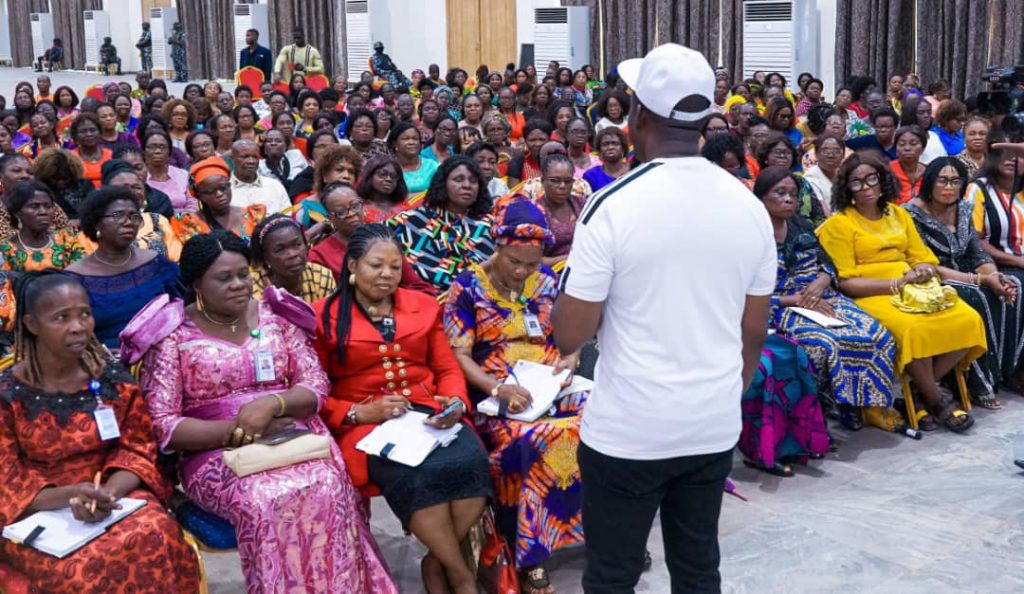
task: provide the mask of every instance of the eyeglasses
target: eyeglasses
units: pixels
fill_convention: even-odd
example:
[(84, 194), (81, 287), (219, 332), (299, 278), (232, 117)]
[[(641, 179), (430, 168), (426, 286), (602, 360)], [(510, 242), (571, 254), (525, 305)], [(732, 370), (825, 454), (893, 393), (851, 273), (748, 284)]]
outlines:
[(213, 142), (209, 141), (197, 141), (192, 144), (193, 149), (209, 149), (214, 147)]
[(573, 178), (563, 178), (547, 177), (546, 180), (549, 183), (556, 186), (570, 186), (574, 183), (575, 179)]
[(877, 174), (873, 173), (862, 179), (853, 179), (848, 181), (848, 188), (855, 193), (867, 187), (877, 187), (880, 183), (880, 178)]
[(843, 149), (823, 149), (819, 151), (819, 155), (829, 157), (835, 157), (842, 156), (844, 153)]
[(351, 213), (358, 213), (362, 212), (364, 206), (364, 202), (360, 200), (356, 200), (347, 207), (342, 207), (330, 212), (331, 216), (338, 219), (342, 219)]
[(226, 182), (222, 184), (209, 189), (201, 190), (197, 190), (197, 194), (201, 196), (210, 196), (215, 195), (219, 193), (229, 193), (231, 188), (230, 182)]
[(964, 181), (961, 177), (938, 177), (936, 180), (936, 184), (946, 187), (959, 187), (963, 185)]
[(374, 176), (385, 180), (390, 179), (397, 179), (397, 175), (392, 171), (385, 168), (381, 168), (374, 171)]
[(101, 218), (110, 218), (115, 225), (120, 225), (124, 224), (126, 220), (135, 225), (141, 224), (143, 220), (142, 214), (138, 211), (117, 211), (109, 214), (102, 215)]
[(144, 149), (148, 151), (152, 151), (169, 152), (170, 148), (168, 145), (156, 145), (148, 144)]

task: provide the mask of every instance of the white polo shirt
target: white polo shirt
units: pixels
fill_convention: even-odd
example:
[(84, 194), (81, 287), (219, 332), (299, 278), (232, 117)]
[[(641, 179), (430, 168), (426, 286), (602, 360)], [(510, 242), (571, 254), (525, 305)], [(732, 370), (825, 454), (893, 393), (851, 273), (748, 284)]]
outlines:
[(277, 213), (291, 206), (292, 204), (287, 191), (281, 183), (273, 178), (257, 174), (256, 181), (249, 183), (240, 180), (232, 173), (231, 178), (232, 196), (231, 205), (245, 208), (254, 204), (263, 204), (267, 210), (267, 215)]
[(605, 455), (628, 459), (652, 460), (721, 452), (735, 446), (741, 429), (742, 354), (741, 321), (747, 295), (771, 295), (776, 281), (776, 251), (772, 225), (763, 204), (738, 180), (701, 156), (653, 160), (592, 195), (577, 221), (573, 245), (561, 283), (562, 292), (580, 300), (605, 303), (598, 337), (600, 350), (594, 389), (583, 410), (581, 441)]

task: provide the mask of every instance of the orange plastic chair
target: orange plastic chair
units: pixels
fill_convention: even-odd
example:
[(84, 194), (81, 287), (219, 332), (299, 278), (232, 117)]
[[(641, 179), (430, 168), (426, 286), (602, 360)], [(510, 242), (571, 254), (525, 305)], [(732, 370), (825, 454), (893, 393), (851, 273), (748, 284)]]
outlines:
[(312, 90), (318, 92), (326, 88), (331, 84), (329, 80), (324, 74), (312, 74), (306, 77), (306, 86)]
[(261, 99), (260, 87), (265, 80), (264, 72), (260, 69), (254, 66), (247, 66), (236, 71), (235, 78), (236, 85), (245, 85), (252, 89), (254, 99)]

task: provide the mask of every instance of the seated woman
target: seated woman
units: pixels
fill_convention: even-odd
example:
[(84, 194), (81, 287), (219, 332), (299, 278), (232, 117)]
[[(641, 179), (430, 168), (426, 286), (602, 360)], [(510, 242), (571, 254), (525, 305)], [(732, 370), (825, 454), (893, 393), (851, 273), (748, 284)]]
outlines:
[(573, 176), (578, 179), (588, 170), (601, 164), (599, 157), (591, 152), (590, 147), (591, 135), (589, 123), (584, 119), (579, 117), (574, 117), (565, 125), (567, 154), (574, 166)]
[(925, 411), (932, 412), (950, 431), (963, 432), (973, 425), (974, 419), (951, 402), (944, 402), (937, 382), (959, 364), (972, 362), (986, 351), (984, 325), (980, 317), (969, 305), (958, 301), (945, 309), (928, 313), (909, 313), (896, 307), (892, 301), (908, 285), (923, 285), (938, 276), (938, 260), (922, 241), (908, 213), (903, 209), (890, 206), (898, 196), (897, 185), (887, 165), (870, 154), (853, 154), (840, 168), (833, 191), (833, 206), (836, 213), (816, 230), (819, 240), (834, 263), (838, 276), (840, 290), (893, 333), (897, 345), (896, 374), (908, 373), (922, 399), (920, 426), (927, 431), (936, 425)]
[(365, 163), (356, 190), (364, 204), (365, 223), (384, 223), (392, 217), (410, 208), (408, 202), (409, 194), (401, 166), (394, 158), (386, 156), (376, 156)]
[(474, 160), (466, 156), (457, 155), (445, 161), (435, 175), (422, 205), (397, 215), (389, 222), (410, 263), (418, 275), (441, 291), (446, 291), (453, 278), (472, 263), (481, 263), (492, 255), (494, 246), (489, 230), (492, 223), (490, 198), (481, 172)]
[(274, 214), (262, 221), (254, 230), (250, 245), (253, 263), (253, 295), (256, 300), (261, 300), (267, 287), (272, 285), (285, 290), (311, 304), (330, 295), (336, 288), (336, 281), (330, 270), (323, 266), (309, 261), (309, 248), (303, 228), (291, 218), (282, 214)]
[(544, 246), (544, 264), (550, 267), (567, 258), (572, 244), (577, 218), (582, 210), (586, 199), (583, 195), (572, 192), (575, 181), (573, 176), (574, 166), (569, 157), (559, 154), (553, 154), (542, 161), (542, 173), (543, 193), (532, 200), (546, 219), (546, 228), (550, 229), (554, 240)]
[[(15, 284), (20, 302), (16, 320), (16, 363), (0, 375), (0, 458), (6, 473), (0, 491), (0, 523), (6, 525), (39, 511), (69, 508), (76, 520), (91, 524), (107, 519), (121, 497), (146, 500), (145, 506), (111, 526), (95, 540), (61, 559), (0, 538), (0, 554), (6, 563), (27, 575), (37, 591), (67, 594), (108, 589), (112, 583), (127, 591), (151, 592), (156, 590), (198, 592), (200, 572), (195, 553), (182, 537), (182, 530), (166, 510), (164, 501), (172, 491), (157, 467), (157, 450), (151, 434), (151, 421), (138, 387), (128, 371), (108, 357), (94, 335), (88, 294), (72, 276), (51, 272), (26, 275)], [(98, 401), (110, 410), (117, 427), (111, 434), (99, 430), (94, 414)]]
[(320, 435), (329, 435), (317, 414), (329, 386), (306, 334), (314, 329), (313, 311), (300, 300), (273, 288), (262, 302), (253, 301), (248, 250), (240, 238), (221, 229), (189, 240), (183, 250), (181, 281), (189, 290), (190, 302), (158, 300), (141, 312), (124, 332), (121, 356), (126, 363), (143, 359), (142, 383), (157, 442), (164, 453), (179, 452), (178, 472), (186, 496), (203, 509), (228, 520), (235, 528), (242, 568), (248, 592), (285, 591), (299, 584), (315, 592), (397, 592), (375, 547), (339, 450), (331, 446), (331, 456), (283, 466), (240, 477), (224, 462), (224, 446), (236, 448), (296, 427)]
[[(514, 383), (504, 383), (514, 365), (521, 360), (553, 366), (557, 369), (575, 370), (579, 361), (577, 355), (562, 356), (555, 346), (550, 315), (557, 293), (557, 275), (542, 263), (545, 246), (554, 242), (554, 235), (547, 229), (544, 215), (531, 203), (522, 199), (507, 207), (501, 224), (490, 231), (497, 244), (494, 257), (481, 265), (472, 265), (454, 280), (443, 309), (447, 335), (470, 388), (471, 399), (476, 403), (490, 396), (506, 402), (511, 413), (518, 412), (530, 404), (531, 393)], [(497, 525), (513, 550), (525, 592), (553, 592), (543, 564), (556, 549), (582, 541), (580, 477), (574, 454), (579, 442), (579, 418), (589, 391), (577, 391), (559, 400), (555, 414), (530, 422), (480, 415), (476, 422), (489, 446), (491, 474), (497, 496)], [(567, 162), (566, 174), (571, 176), (571, 163)], [(571, 373), (564, 386), (573, 381)], [(507, 464), (514, 459), (522, 463)]]
[(11, 272), (29, 272), (50, 269), (64, 269), (85, 256), (84, 251), (77, 241), (76, 234), (68, 229), (56, 229), (51, 228), (52, 210), (56, 208), (52, 192), (48, 186), (39, 181), (25, 180), (14, 183), (14, 187), (4, 192), (4, 200), (17, 230), (13, 235), (0, 241), (0, 269)]
[[(855, 430), (862, 426), (862, 412), (874, 425), (883, 425), (883, 410), (892, 406), (895, 392), (893, 379), (897, 345), (888, 330), (849, 299), (837, 291), (835, 270), (814, 235), (811, 227), (800, 217), (796, 217), (797, 181), (788, 168), (772, 166), (762, 170), (753, 190), (768, 212), (774, 227), (777, 247), (778, 271), (770, 324), (780, 334), (793, 339), (805, 350), (813, 363), (818, 397), (827, 408), (838, 408), (843, 425)], [(793, 311), (792, 306), (810, 309), (845, 322), (846, 327), (826, 328)]]
[(588, 183), (592, 191), (595, 192), (626, 174), (630, 169), (630, 165), (626, 158), (626, 153), (629, 146), (627, 137), (623, 130), (616, 126), (606, 126), (596, 133), (594, 144), (597, 146), (600, 164), (592, 167), (583, 173), (582, 179)]
[(282, 131), (273, 128), (263, 133), (263, 141), (261, 146), (262, 156), (258, 171), (260, 175), (272, 177), (281, 182), (286, 189), (290, 189), (290, 184), (309, 164), (303, 154), (296, 149), (289, 147), (288, 140)]
[(897, 159), (890, 161), (890, 168), (899, 185), (899, 193), (898, 204), (903, 204), (918, 196), (921, 188), (921, 180), (925, 170), (925, 165), (921, 161), (921, 155), (929, 139), (928, 135), (916, 126), (906, 126), (898, 129), (894, 135), (894, 140)]
[(1024, 237), (1016, 228), (1024, 218), (1024, 174), (1024, 156), (1018, 156), (1008, 150), (994, 149), (993, 145), (1006, 142), (1007, 138), (1001, 130), (994, 128), (988, 139), (989, 150), (978, 176), (971, 182), (966, 191), (965, 199), (973, 205), (972, 218), (974, 227), (981, 239), (983, 249), (991, 256), (1001, 272), (1014, 277), (1024, 285)]
[(67, 268), (84, 286), (89, 295), (98, 340), (109, 349), (119, 349), (119, 334), (136, 313), (158, 295), (166, 294), (173, 298), (181, 295), (178, 279), (178, 266), (157, 252), (135, 246), (144, 216), (132, 191), (122, 186), (108, 186), (92, 192), (83, 205), (83, 213), (80, 224), (82, 234), (97, 245), (95, 251)]
[(248, 243), (255, 227), (266, 215), (266, 207), (261, 204), (254, 204), (244, 208), (231, 205), (231, 173), (228, 165), (221, 157), (215, 156), (193, 164), (189, 170), (193, 181), (189, 184), (190, 192), (199, 202), (198, 212), (185, 212), (177, 214), (170, 224), (181, 242), (186, 242), (197, 234), (205, 234), (217, 229), (225, 229), (237, 235)]
[(955, 289), (960, 297), (975, 309), (985, 322), (988, 351), (972, 363), (968, 377), (968, 386), (973, 400), (985, 409), (998, 409), (1002, 406), (994, 395), (1002, 386), (1012, 385), (1021, 357), (1020, 341), (1024, 336), (1024, 317), (1019, 299), (1020, 283), (1015, 277), (1000, 274), (992, 259), (984, 250), (971, 222), (971, 202), (962, 199), (968, 178), (966, 168), (957, 157), (946, 156), (933, 159), (923, 174), (920, 195), (905, 206), (925, 243), (939, 259), (938, 271), (944, 282)]
[(753, 181), (742, 177), (746, 153), (742, 142), (735, 136), (729, 133), (718, 133), (707, 137), (701, 150), (701, 155), (705, 158), (714, 163), (738, 179), (749, 189), (753, 189)]
[(455, 119), (450, 115), (443, 113), (434, 122), (432, 128), (432, 142), (421, 151), (421, 157), (430, 160), (436, 161), (440, 164), (458, 152), (458, 125)]
[[(133, 167), (124, 160), (114, 159), (104, 164), (102, 178), (104, 186), (128, 188), (141, 211), (142, 220), (137, 232), (134, 246), (139, 249), (148, 249), (164, 256), (172, 262), (177, 262), (180, 257), (182, 245), (171, 227), (169, 220), (162, 215), (146, 209), (153, 203), (147, 202), (147, 190), (156, 191), (145, 185)], [(80, 232), (78, 240), (88, 254), (97, 249), (96, 243)], [(169, 204), (167, 197), (163, 196), (164, 200)]]
[(320, 238), (324, 232), (328, 232), (327, 225), (328, 213), (322, 202), (322, 191), (326, 185), (336, 182), (355, 184), (360, 175), (362, 159), (353, 147), (332, 144), (316, 149), (317, 156), (313, 165), (305, 170), (296, 181), (308, 178), (311, 190), (306, 196), (296, 203), (292, 216), (306, 231), (308, 238)]
[[(365, 223), (364, 203), (349, 183), (341, 181), (328, 183), (321, 191), (321, 199), (328, 215), (328, 223), (333, 232), (314, 246), (309, 253), (309, 261), (320, 265), (331, 271), (336, 282), (340, 282), (342, 277), (342, 265), (348, 244), (354, 231)], [(436, 289), (417, 275), (408, 261), (403, 261), (402, 273), (400, 287), (436, 295)]]
[(61, 149), (46, 150), (36, 158), (32, 166), (32, 172), (35, 178), (50, 188), (55, 205), (61, 208), (73, 225), (80, 215), (78, 209), (88, 193), (94, 189), (92, 183), (84, 178), (84, 169), (79, 158), (69, 151)]
[(70, 135), (76, 146), (72, 152), (79, 158), (83, 166), (84, 176), (96, 188), (100, 187), (102, 165), (112, 158), (112, 150), (99, 146), (99, 124), (95, 114), (85, 113), (78, 116), (70, 125)]
[(419, 131), (412, 122), (399, 122), (389, 131), (388, 144), (400, 167), (402, 176), (408, 192), (413, 194), (424, 192), (429, 186), (431, 180), (439, 165), (437, 161), (424, 158), (420, 154), (423, 147)]
[(189, 176), (187, 171), (174, 166), (169, 163), (170, 151), (172, 147), (170, 135), (161, 130), (155, 130), (146, 133), (141, 143), (145, 165), (147, 170), (147, 184), (167, 194), (177, 212), (190, 211), (196, 209), (195, 196), (191, 195), (189, 183)]
[[(799, 167), (798, 151), (788, 137), (773, 131), (761, 144), (758, 148), (757, 157), (759, 171), (772, 166), (786, 167), (792, 171), (797, 171)], [(813, 226), (817, 226), (826, 219), (824, 207), (812, 192), (804, 191), (803, 187), (806, 183), (801, 178), (797, 178), (800, 185), (798, 192), (799, 201), (797, 214), (803, 218)]]
[(813, 139), (813, 147), (816, 157), (814, 166), (805, 167), (805, 171), (800, 188), (799, 203), (811, 205), (811, 200), (816, 201), (821, 208), (822, 220), (832, 215), (831, 200), (833, 183), (837, 172), (849, 149), (846, 149), (842, 138), (829, 132), (822, 132)]
[(507, 169), (507, 185), (514, 190), (522, 182), (540, 176), (540, 150), (550, 139), (554, 128), (546, 119), (537, 118), (528, 120), (524, 128), (524, 151), (509, 161)]
[[(323, 153), (333, 147), (341, 145), (333, 130), (329, 129), (318, 129), (312, 133), (308, 139), (303, 139), (305, 152), (309, 162), (314, 166), (305, 168), (289, 185), (289, 197), (294, 204), (311, 197), (315, 192), (315, 165)], [(346, 146), (353, 158), (361, 163), (366, 160), (351, 146)], [(282, 114), (281, 119), (285, 119), (286, 114)]]
[(455, 411), (429, 422), (439, 428), (451, 427), (471, 410), (464, 377), (445, 337), (439, 305), (433, 297), (398, 288), (403, 256), (388, 227), (370, 223), (354, 231), (342, 266), (348, 277), (331, 297), (317, 303), (316, 350), (331, 382), (330, 394), (320, 414), (340, 444), (353, 484), (366, 496), (382, 493), (395, 516), (429, 549), (421, 564), (426, 590), (432, 594), (449, 591), (445, 579), (456, 594), (477, 594), (476, 579), (463, 558), (459, 545), (480, 517), (491, 492), (486, 453), (478, 437), (466, 426), (449, 446), (435, 449), (420, 466), (412, 467), (363, 453), (354, 446), (381, 423), (415, 409), (433, 414), (459, 402)]
[(504, 181), (499, 175), (498, 167), (499, 151), (494, 145), (484, 141), (479, 141), (470, 146), (465, 154), (474, 160), (480, 168), (485, 180), (487, 190), (493, 202), (510, 191)]

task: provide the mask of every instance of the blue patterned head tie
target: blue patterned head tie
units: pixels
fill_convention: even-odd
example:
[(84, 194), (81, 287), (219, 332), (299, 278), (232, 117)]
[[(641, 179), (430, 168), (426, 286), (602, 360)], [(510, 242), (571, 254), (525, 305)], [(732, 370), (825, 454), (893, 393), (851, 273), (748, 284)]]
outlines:
[(547, 227), (546, 218), (536, 205), (524, 197), (513, 201), (507, 208), (500, 224), (492, 227), (490, 233), (498, 245), (520, 245), (527, 244), (550, 245), (554, 242), (554, 236)]

